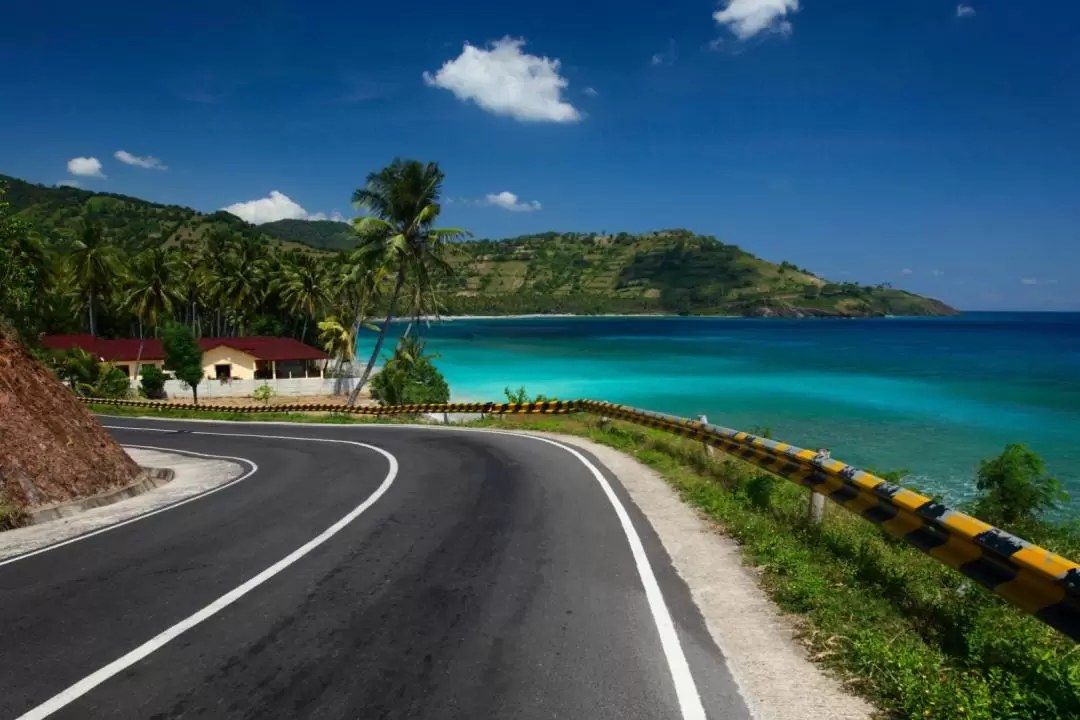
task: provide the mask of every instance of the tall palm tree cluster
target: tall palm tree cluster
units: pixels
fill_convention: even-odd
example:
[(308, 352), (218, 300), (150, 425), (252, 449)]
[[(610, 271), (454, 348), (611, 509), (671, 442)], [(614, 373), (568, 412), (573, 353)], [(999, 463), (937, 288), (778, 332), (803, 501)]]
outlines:
[[(187, 323), (198, 337), (263, 334), (292, 336), (304, 342), (320, 342), (339, 363), (351, 360), (358, 331), (365, 328), (379, 332), (361, 381), (354, 386), (351, 402), (369, 378), (392, 321), (399, 313), (411, 318), (438, 313), (437, 281), (453, 270), (447, 260), (452, 241), (469, 234), (463, 230), (435, 228), (444, 174), (437, 164), (395, 159), (388, 167), (368, 175), (364, 186), (353, 193), (354, 205), (365, 214), (353, 222), (358, 244), (354, 250), (333, 254), (278, 249), (256, 236), (221, 233), (148, 248), (129, 256), (113, 243), (100, 225), (82, 220), (41, 259), (47, 281), (32, 311), (37, 317), (21, 324), (49, 334), (78, 332), (117, 337), (154, 337), (167, 322)], [(385, 310), (385, 321), (378, 327), (369, 323), (373, 313)]]

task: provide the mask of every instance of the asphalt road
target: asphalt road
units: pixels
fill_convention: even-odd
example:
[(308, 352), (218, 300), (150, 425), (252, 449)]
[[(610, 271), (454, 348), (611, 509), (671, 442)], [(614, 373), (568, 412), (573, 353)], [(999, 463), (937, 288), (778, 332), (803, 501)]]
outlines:
[(122, 443), (245, 458), (258, 468), (248, 478), (183, 506), (0, 567), (0, 717), (115, 718), (608, 718), (749, 719), (749, 713), (687, 590), (652, 531), (611, 473), (582, 451), (517, 435), (416, 428), (212, 424), (104, 418)]

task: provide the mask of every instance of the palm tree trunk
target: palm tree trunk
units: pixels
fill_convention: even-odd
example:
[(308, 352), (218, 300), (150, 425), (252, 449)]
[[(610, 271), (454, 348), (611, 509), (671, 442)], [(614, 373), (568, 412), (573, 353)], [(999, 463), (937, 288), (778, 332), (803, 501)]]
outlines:
[(400, 269), (391, 298), (387, 316), (378, 336), (373, 352), (369, 359), (364, 373), (350, 395), (348, 405), (355, 405), (358, 395), (368, 380), (383, 344), (388, 329), (393, 319), (399, 295), (404, 282), (404, 271)]
[(138, 320), (140, 342), (134, 367), (134, 371), (132, 375), (132, 379), (138, 379), (140, 374), (141, 357), (144, 349), (144, 334), (141, 316)]
[(92, 287), (88, 293), (89, 328), (90, 335), (96, 337), (95, 327), (93, 290)]

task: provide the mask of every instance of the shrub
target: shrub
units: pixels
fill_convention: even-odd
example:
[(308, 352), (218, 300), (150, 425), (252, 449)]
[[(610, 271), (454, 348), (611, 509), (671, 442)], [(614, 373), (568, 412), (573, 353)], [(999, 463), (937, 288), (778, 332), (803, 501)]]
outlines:
[(508, 386), (504, 388), (504, 393), (508, 403), (526, 404), (551, 401), (555, 399), (542, 394), (537, 395), (531, 399), (525, 386), (521, 386), (515, 391)]
[(1047, 474), (1045, 464), (1038, 455), (1022, 444), (1008, 444), (1000, 456), (980, 462), (975, 483), (981, 495), (974, 503), (974, 514), (985, 521), (1005, 527), (1018, 524), (1031, 524), (1047, 511), (1055, 509), (1068, 498), (1059, 481)]
[(260, 401), (268, 405), (270, 399), (275, 395), (275, 390), (265, 383), (254, 390), (251, 396), (253, 400)]
[(450, 395), (449, 387), (444, 377), (432, 362), (434, 356), (424, 355), (424, 343), (418, 337), (400, 339), (392, 357), (388, 359), (383, 368), (372, 380), (370, 384), (372, 397), (385, 405), (424, 403), (444, 403), (449, 401)]
[(144, 367), (140, 375), (140, 391), (143, 396), (149, 399), (165, 399), (167, 396), (164, 387), (169, 376), (156, 366), (149, 365)]

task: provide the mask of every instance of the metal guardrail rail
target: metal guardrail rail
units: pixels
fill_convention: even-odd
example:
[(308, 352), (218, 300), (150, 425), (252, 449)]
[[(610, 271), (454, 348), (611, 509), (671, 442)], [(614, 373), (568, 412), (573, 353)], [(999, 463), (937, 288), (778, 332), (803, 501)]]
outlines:
[[(559, 414), (586, 412), (662, 430), (713, 446), (730, 455), (817, 492), (959, 572), (1075, 640), (1080, 640), (1080, 565), (982, 521), (840, 461), (795, 446), (716, 425), (605, 402), (578, 400), (529, 403), (460, 403), (383, 406), (346, 406), (329, 404), (251, 405), (219, 409), (228, 412), (325, 412), (377, 416), (418, 414), (422, 413)], [(99, 404), (164, 409), (214, 409), (189, 404), (106, 399), (86, 399)]]

